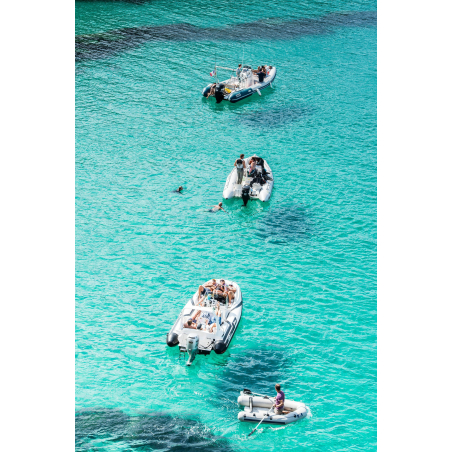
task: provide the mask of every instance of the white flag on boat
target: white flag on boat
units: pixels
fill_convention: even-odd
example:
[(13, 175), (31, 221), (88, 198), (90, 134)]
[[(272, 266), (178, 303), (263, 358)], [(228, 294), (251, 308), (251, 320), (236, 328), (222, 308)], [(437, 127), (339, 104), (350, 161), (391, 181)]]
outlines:
[(215, 76), (216, 74), (216, 69), (214, 69), (211, 73), (210, 71), (210, 76)]

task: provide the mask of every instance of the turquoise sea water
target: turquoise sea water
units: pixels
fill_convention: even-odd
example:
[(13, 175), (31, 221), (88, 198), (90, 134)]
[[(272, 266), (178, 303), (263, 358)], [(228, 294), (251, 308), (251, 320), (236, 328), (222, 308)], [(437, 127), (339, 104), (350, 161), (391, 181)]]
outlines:
[[(177, 1), (76, 2), (76, 450), (267, 451), (331, 451), (376, 450), (376, 196), (377, 192), (376, 113), (376, 51), (377, 25), (376, 2), (227, 2)], [(214, 276), (233, 279), (241, 286), (245, 300), (242, 320), (231, 346), (224, 355), (199, 356), (189, 369), (178, 358), (178, 350), (166, 347), (165, 337), (179, 312), (198, 285)], [(243, 57), (255, 67), (265, 62), (279, 68), (274, 88), (233, 105), (208, 101), (200, 96), (215, 62), (233, 68)], [(248, 439), (253, 424), (238, 424), (236, 398), (243, 387), (262, 393), (272, 393), (275, 382), (282, 383), (287, 398), (304, 401), (312, 412), (308, 419), (283, 427), (264, 426)], [(240, 152), (264, 156), (275, 174), (275, 186), (270, 203), (250, 202), (245, 210), (238, 199), (223, 202), (228, 213), (209, 214), (205, 210), (222, 200), (223, 183)], [(186, 188), (183, 195), (170, 192), (181, 184)]]

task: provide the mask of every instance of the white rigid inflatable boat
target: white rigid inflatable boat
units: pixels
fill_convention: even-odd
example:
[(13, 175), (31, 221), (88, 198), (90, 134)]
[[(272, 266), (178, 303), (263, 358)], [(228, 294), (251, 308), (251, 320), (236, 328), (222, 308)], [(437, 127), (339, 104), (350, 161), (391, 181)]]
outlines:
[[(258, 199), (264, 202), (269, 200), (271, 196), (274, 183), (272, 171), (268, 164), (265, 160), (254, 155), (253, 158), (258, 159), (258, 163), (256, 166), (256, 176), (252, 177), (244, 176), (241, 184), (237, 184), (238, 178), (237, 169), (235, 166), (227, 178), (223, 193), (223, 198), (228, 199), (235, 197), (243, 198), (246, 206), (248, 199)], [(244, 159), (248, 169), (251, 157)]]
[[(198, 290), (186, 304), (180, 313), (171, 330), (167, 333), (166, 342), (169, 347), (173, 347), (179, 345), (180, 352), (188, 353), (188, 358), (187, 365), (191, 365), (197, 354), (209, 355), (213, 349), (217, 354), (222, 354), (227, 350), (238, 327), (241, 317), (243, 301), (240, 286), (236, 283), (229, 280), (225, 280), (226, 285), (232, 285), (236, 291), (231, 304), (217, 300), (212, 293), (206, 293), (205, 297), (201, 296), (202, 301), (199, 305)], [(199, 329), (185, 328), (184, 325), (188, 319), (193, 317), (198, 311), (210, 313), (211, 317), (215, 317), (215, 310), (219, 303), (221, 313), (220, 317), (221, 323), (217, 317), (215, 320), (216, 325), (211, 332), (206, 329)]]
[(308, 409), (304, 403), (286, 399), (284, 402), (284, 411), (288, 411), (288, 414), (278, 415), (274, 414), (273, 410), (269, 412), (270, 409), (274, 403), (274, 399), (267, 396), (259, 396), (242, 390), (237, 400), (238, 404), (244, 407), (244, 411), (241, 411), (238, 415), (238, 419), (243, 422), (253, 422), (258, 423), (262, 420), (262, 424), (270, 424), (283, 425), (295, 422), (306, 417), (308, 413)]
[[(272, 85), (277, 73), (275, 66), (270, 69), (262, 82), (258, 82), (258, 76), (252, 72), (252, 68), (248, 65), (244, 65), (238, 77), (233, 75), (229, 78), (221, 82), (217, 80), (216, 84), (215, 95), (216, 102), (219, 103), (225, 100), (234, 103), (244, 99), (256, 93), (260, 95), (262, 90)], [(228, 67), (215, 66), (215, 69), (211, 75), (217, 75), (217, 69), (221, 69), (231, 71), (234, 75), (237, 71)], [(203, 88), (202, 95), (206, 98), (213, 84), (212, 83)]]

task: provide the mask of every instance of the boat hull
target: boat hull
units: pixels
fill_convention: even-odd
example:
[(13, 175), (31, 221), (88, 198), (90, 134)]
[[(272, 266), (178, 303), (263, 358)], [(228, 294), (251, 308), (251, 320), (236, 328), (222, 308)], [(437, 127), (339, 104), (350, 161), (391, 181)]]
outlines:
[(284, 409), (290, 411), (289, 413), (281, 415), (277, 415), (269, 411), (275, 400), (271, 398), (266, 398), (258, 396), (245, 394), (242, 392), (238, 398), (237, 401), (239, 405), (246, 408), (238, 414), (238, 419), (243, 422), (259, 423), (261, 420), (263, 424), (270, 424), (283, 425), (295, 422), (306, 417), (308, 413), (308, 409), (304, 403), (291, 400), (286, 400), (284, 404)]
[(233, 283), (236, 289), (235, 297), (231, 306), (224, 306), (221, 316), (222, 320), (220, 328), (218, 328), (212, 333), (183, 327), (184, 323), (199, 310), (213, 310), (217, 300), (213, 300), (211, 305), (201, 307), (197, 305), (198, 299), (197, 291), (187, 303), (179, 315), (171, 330), (167, 333), (166, 340), (168, 346), (171, 347), (179, 346), (180, 352), (187, 352), (187, 340), (189, 335), (194, 333), (199, 336), (199, 344), (197, 354), (208, 355), (213, 351), (217, 354), (222, 354), (227, 351), (237, 330), (241, 319), (243, 300), (240, 288), (235, 282), (226, 280), (226, 284)]
[[(232, 103), (236, 103), (244, 99), (249, 97), (258, 92), (268, 88), (275, 79), (277, 71), (276, 68), (272, 68), (269, 75), (265, 78), (263, 82), (255, 84), (251, 86), (242, 88), (242, 89), (234, 91), (228, 95), (224, 96), (224, 100), (226, 100)], [(211, 87), (214, 84), (210, 84), (202, 90), (202, 94), (205, 98), (209, 92)]]
[[(235, 197), (241, 198), (241, 191), (237, 187), (237, 181), (238, 179), (237, 170), (235, 166), (229, 175), (224, 186), (223, 194), (223, 198), (228, 199)], [(252, 191), (251, 194), (250, 199), (258, 199), (263, 202), (269, 201), (271, 196), (274, 183), (274, 180), (267, 180), (267, 182), (261, 187), (257, 193)], [(273, 174), (271, 169), (266, 161), (264, 167), (271, 179), (273, 179)], [(243, 178), (242, 185), (249, 182), (250, 178)], [(249, 161), (251, 157), (244, 159), (248, 168)]]

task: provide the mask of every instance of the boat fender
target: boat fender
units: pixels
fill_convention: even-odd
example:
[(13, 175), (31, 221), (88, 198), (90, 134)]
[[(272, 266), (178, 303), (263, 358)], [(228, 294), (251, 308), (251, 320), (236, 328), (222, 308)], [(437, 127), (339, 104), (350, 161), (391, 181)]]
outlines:
[(168, 333), (166, 342), (169, 347), (173, 347), (179, 344), (178, 335), (175, 333)]
[(221, 341), (216, 342), (213, 348), (216, 354), (222, 354), (226, 351), (227, 347), (223, 340), (219, 340)]

